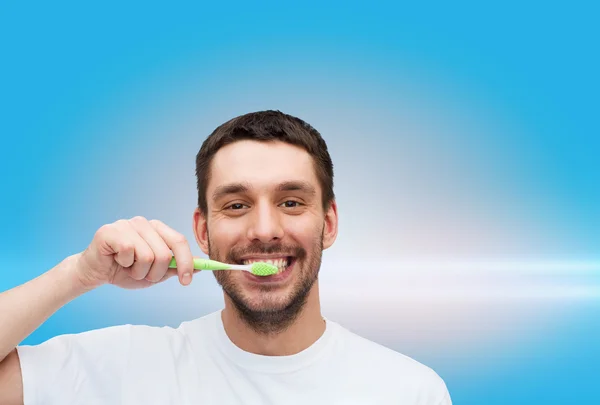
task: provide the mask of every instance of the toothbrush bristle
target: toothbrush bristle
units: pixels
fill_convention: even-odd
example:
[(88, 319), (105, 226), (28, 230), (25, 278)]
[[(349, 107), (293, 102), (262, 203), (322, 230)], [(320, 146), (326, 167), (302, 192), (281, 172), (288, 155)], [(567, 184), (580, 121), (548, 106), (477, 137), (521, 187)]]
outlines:
[(254, 263), (253, 263), (251, 268), (252, 274), (259, 276), (266, 276), (273, 275), (278, 273), (278, 268), (277, 266), (262, 262), (256, 262)]

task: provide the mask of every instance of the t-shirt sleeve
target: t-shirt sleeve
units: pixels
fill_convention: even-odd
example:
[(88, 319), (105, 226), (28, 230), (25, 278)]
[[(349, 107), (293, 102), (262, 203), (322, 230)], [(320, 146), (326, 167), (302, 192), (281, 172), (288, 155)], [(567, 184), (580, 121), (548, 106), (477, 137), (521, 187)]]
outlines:
[(444, 381), (440, 378), (442, 397), (442, 399), (435, 405), (452, 405), (452, 401), (447, 387)]
[(86, 404), (105, 403), (118, 403), (120, 399), (122, 377), (126, 370), (130, 343), (131, 325), (122, 325), (75, 334), (59, 335), (38, 345), (23, 345), (17, 347), (22, 372), (24, 405), (42, 404), (46, 405), (76, 403)]

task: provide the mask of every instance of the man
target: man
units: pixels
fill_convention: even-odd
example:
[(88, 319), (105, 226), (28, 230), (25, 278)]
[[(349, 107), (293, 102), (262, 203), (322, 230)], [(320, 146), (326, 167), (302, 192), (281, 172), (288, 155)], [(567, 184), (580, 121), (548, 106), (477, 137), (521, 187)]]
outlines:
[[(193, 279), (193, 258), (186, 238), (160, 221), (136, 217), (100, 227), (87, 249), (68, 258), (39, 277), (0, 295), (0, 404), (362, 404), (449, 405), (451, 400), (443, 380), (431, 369), (407, 357), (354, 334), (320, 314), (318, 276), (323, 251), (335, 243), (338, 227), (337, 205), (333, 193), (333, 167), (326, 144), (317, 131), (302, 120), (276, 111), (264, 111), (236, 117), (217, 128), (203, 144), (196, 158), (198, 205), (193, 217), (196, 242), (210, 258), (231, 263), (267, 261), (280, 267), (278, 275), (262, 277), (239, 271), (217, 271), (213, 273), (224, 292), (224, 310), (181, 324), (178, 328), (123, 325), (71, 335), (58, 336), (36, 346), (17, 346), (36, 328), (62, 306), (86, 292), (108, 283), (125, 288), (143, 288), (177, 275), (180, 283), (187, 286)], [(178, 268), (167, 268), (173, 254)]]

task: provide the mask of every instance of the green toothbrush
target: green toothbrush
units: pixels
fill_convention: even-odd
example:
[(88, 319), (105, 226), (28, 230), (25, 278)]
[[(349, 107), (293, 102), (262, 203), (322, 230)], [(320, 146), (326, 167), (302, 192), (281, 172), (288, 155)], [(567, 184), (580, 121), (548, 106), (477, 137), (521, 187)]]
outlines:
[[(278, 267), (264, 262), (257, 262), (247, 265), (228, 264), (213, 260), (198, 258), (194, 258), (193, 261), (195, 270), (208, 270), (212, 271), (219, 270), (240, 270), (247, 271), (258, 276), (266, 276), (273, 275), (278, 273)], [(176, 264), (175, 257), (172, 258), (168, 268), (177, 268)]]

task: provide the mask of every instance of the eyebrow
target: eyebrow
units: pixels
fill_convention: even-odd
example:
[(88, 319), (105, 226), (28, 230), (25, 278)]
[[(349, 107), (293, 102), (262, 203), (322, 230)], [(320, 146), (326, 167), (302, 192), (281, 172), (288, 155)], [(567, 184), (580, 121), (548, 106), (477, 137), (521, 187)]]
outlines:
[(215, 201), (227, 195), (234, 194), (244, 193), (248, 191), (251, 187), (246, 183), (233, 183), (229, 184), (223, 185), (216, 188), (213, 194), (213, 200)]
[(300, 181), (287, 181), (278, 185), (277, 191), (300, 191), (307, 194), (313, 195), (317, 194), (315, 188), (310, 184), (306, 182)]
[[(252, 188), (248, 183), (232, 183), (217, 187), (213, 194), (213, 200), (215, 201), (227, 195), (246, 193)], [(312, 185), (306, 182), (300, 181), (286, 181), (279, 184), (275, 189), (280, 192), (285, 191), (299, 191), (311, 195), (316, 195), (316, 190)]]

